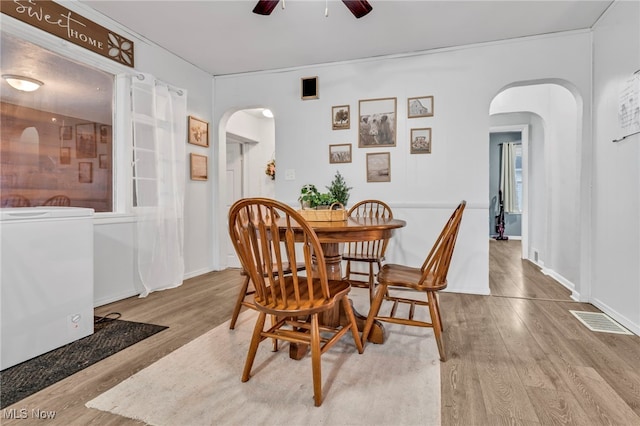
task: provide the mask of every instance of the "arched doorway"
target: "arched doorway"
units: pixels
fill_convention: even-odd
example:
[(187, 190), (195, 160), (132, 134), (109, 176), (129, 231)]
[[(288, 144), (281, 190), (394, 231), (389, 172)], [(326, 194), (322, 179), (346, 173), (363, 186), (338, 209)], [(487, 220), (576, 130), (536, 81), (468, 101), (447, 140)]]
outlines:
[(545, 273), (552, 276), (575, 295), (580, 292), (581, 264), (584, 259), (580, 240), (582, 193), (584, 171), (582, 157), (583, 111), (581, 98), (569, 83), (556, 81), (514, 84), (501, 90), (493, 99), (490, 106), (491, 129), (509, 128), (514, 129), (519, 127), (528, 132), (526, 147), (523, 142), (523, 191), (522, 250), (523, 258), (533, 261), (539, 265)]
[[(275, 158), (275, 124), (273, 116), (269, 117), (264, 114), (265, 108), (250, 108), (236, 111), (229, 115), (228, 119), (221, 123), (220, 134), (225, 134), (226, 161), (225, 186), (225, 212), (237, 200), (244, 197), (275, 197), (275, 181), (265, 173), (267, 163)], [(228, 267), (239, 267), (240, 264), (235, 252), (227, 237), (225, 237), (226, 245), (226, 262)]]

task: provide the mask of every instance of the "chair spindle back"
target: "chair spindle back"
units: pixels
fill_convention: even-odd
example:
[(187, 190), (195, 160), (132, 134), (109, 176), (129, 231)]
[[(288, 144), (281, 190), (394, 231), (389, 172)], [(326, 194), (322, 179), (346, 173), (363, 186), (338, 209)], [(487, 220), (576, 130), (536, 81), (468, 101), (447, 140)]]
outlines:
[[(324, 256), (318, 237), (306, 221), (293, 208), (274, 200), (263, 198), (241, 199), (231, 207), (229, 215), (229, 230), (232, 241), (244, 269), (250, 276), (256, 289), (255, 300), (257, 304), (274, 310), (283, 311), (299, 309), (301, 302), (301, 295), (305, 295), (307, 302), (322, 304), (329, 299), (329, 290), (326, 271), (324, 267)], [(283, 279), (288, 265), (295, 265), (302, 262), (306, 269), (299, 271), (294, 267), (288, 275), (290, 279)], [(315, 255), (318, 267), (314, 279), (313, 255)]]
[[(424, 262), (421, 268), (422, 272), (422, 278), (419, 284), (423, 286), (425, 282), (429, 282), (431, 286), (436, 287), (446, 286), (447, 280), (447, 276), (452, 256), (455, 246), (460, 225), (463, 213), (467, 202), (463, 200), (454, 211), (445, 225)], [(432, 280), (426, 279), (431, 276)]]

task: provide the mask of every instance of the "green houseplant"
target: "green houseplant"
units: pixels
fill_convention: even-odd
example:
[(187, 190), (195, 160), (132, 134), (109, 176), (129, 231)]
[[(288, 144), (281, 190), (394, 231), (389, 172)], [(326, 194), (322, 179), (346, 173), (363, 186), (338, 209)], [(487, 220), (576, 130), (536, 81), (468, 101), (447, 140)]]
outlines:
[(333, 180), (330, 185), (326, 187), (329, 191), (335, 201), (340, 203), (344, 206), (346, 206), (349, 198), (349, 193), (352, 187), (348, 187), (342, 175), (337, 171), (335, 175)]
[(320, 193), (315, 185), (311, 184), (305, 184), (301, 189), (300, 195), (298, 199), (303, 209), (306, 209), (310, 208), (314, 209), (319, 207), (324, 206), (328, 207), (336, 201), (335, 197), (329, 192), (324, 193)]

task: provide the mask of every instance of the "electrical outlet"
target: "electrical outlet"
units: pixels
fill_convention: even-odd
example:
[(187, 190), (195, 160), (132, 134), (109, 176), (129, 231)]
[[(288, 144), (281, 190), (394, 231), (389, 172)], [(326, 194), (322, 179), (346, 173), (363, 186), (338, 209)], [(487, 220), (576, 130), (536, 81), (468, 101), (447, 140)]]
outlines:
[(286, 169), (285, 172), (285, 180), (295, 180), (295, 169)]

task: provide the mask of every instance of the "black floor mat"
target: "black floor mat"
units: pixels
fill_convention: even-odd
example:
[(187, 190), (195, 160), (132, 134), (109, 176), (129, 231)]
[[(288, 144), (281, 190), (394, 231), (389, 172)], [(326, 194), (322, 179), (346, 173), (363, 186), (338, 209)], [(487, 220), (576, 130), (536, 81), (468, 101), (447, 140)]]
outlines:
[(4, 370), (0, 371), (0, 408), (4, 408), (17, 402), (79, 371), (167, 328), (164, 326), (113, 319), (105, 317), (95, 317), (94, 333), (88, 336)]

